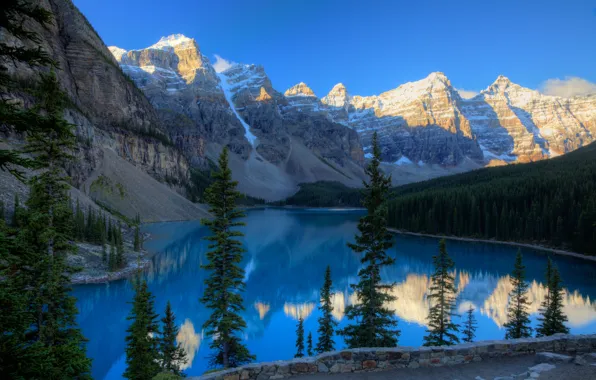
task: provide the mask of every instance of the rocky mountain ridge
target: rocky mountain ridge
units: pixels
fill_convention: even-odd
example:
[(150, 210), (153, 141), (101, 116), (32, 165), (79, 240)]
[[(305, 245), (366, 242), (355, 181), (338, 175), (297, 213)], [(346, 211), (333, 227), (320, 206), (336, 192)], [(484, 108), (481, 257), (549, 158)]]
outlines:
[(463, 99), (444, 74), (436, 72), (419, 81), (407, 83), (377, 96), (351, 96), (343, 84), (336, 85), (321, 101), (329, 108), (331, 118), (358, 131), (366, 148), (373, 130), (380, 134), (385, 160), (400, 165), (412, 163), (436, 164), (455, 166), (468, 159), (483, 165), (498, 163), (527, 162), (556, 156), (573, 150), (594, 140), (596, 132), (596, 95), (567, 99), (544, 95), (536, 91), (519, 86), (503, 76), (499, 76), (495, 82), (472, 99)]
[[(243, 161), (248, 161), (253, 148), (266, 166), (272, 163), (277, 176), (280, 170), (291, 177), (283, 186), (294, 188), (297, 179), (306, 182), (319, 179), (320, 175), (296, 176), (292, 168), (285, 167), (294, 143), (298, 142), (339, 172), (347, 171), (351, 173), (338, 178), (340, 182), (353, 185), (353, 177), (361, 178), (360, 171), (351, 167), (363, 165), (362, 151), (370, 153), (370, 140), (374, 130), (379, 133), (386, 169), (396, 177), (395, 184), (404, 183), (485, 166), (540, 160), (569, 152), (592, 141), (596, 132), (596, 96), (566, 99), (543, 95), (536, 91), (521, 87), (502, 76), (473, 99), (463, 99), (445, 75), (439, 72), (432, 73), (422, 80), (406, 83), (379, 95), (369, 96), (351, 95), (344, 84), (336, 84), (327, 95), (319, 99), (306, 83), (301, 82), (283, 92), (275, 89), (262, 66), (235, 64), (214, 76), (214, 71), (196, 87), (201, 91), (208, 90), (213, 97), (223, 93), (229, 107), (228, 119), (213, 124), (219, 132), (239, 123), (245, 131), (237, 129), (227, 141), (205, 134), (205, 141), (228, 145)], [(110, 48), (116, 58), (162, 114), (164, 108), (172, 109), (172, 97), (181, 90), (179, 85), (186, 74), (171, 63), (157, 69), (131, 57), (170, 54), (164, 62), (173, 62), (180, 46), (201, 58), (194, 65), (190, 59), (187, 66), (209, 71), (210, 64), (202, 55), (195, 41), (182, 35), (173, 35), (162, 39), (150, 48), (128, 52), (116, 47)], [(197, 129), (206, 118), (198, 118), (184, 110), (177, 110), (189, 117)], [(146, 83), (151, 83), (162, 80), (159, 91), (147, 87)], [(172, 69), (164, 80), (160, 69)], [(355, 137), (341, 125), (357, 132)], [(196, 97), (197, 104), (203, 102), (202, 97)]]

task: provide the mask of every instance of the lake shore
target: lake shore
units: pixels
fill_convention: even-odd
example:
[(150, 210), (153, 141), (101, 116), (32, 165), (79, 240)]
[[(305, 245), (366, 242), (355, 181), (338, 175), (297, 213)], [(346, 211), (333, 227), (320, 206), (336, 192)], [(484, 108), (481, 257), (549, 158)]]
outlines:
[(438, 238), (471, 242), (476, 242), (497, 244), (515, 246), (528, 248), (550, 252), (560, 255), (569, 256), (591, 261), (596, 262), (596, 257), (581, 254), (574, 252), (557, 249), (538, 245), (507, 241), (503, 241), (484, 239), (463, 237), (439, 235), (412, 232), (391, 228), (387, 228), (390, 233), (416, 236)]

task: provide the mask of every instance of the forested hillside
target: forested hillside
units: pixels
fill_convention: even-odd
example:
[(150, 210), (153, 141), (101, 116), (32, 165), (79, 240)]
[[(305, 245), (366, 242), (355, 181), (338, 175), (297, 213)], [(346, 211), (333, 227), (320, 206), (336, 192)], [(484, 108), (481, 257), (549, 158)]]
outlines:
[(362, 207), (361, 200), (361, 190), (348, 187), (342, 183), (330, 181), (322, 181), (313, 183), (304, 183), (300, 185), (300, 190), (295, 194), (285, 200), (274, 203), (276, 205), (287, 205), (313, 207)]
[(489, 168), (395, 188), (394, 197), (389, 203), (389, 223), (391, 227), (417, 232), (475, 237), (542, 244), (571, 250), (592, 255), (596, 255), (596, 144), (592, 144), (561, 157), (533, 163)]

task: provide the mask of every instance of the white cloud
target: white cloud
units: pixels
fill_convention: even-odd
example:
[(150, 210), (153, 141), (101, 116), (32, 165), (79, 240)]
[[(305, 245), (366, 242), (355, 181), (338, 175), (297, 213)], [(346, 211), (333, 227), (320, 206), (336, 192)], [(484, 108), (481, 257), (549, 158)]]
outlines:
[(215, 55), (215, 61), (212, 66), (218, 74), (228, 69), (235, 64), (235, 62), (229, 61), (216, 54)]
[(596, 83), (593, 83), (578, 77), (567, 77), (564, 79), (560, 79), (556, 78), (547, 80), (540, 85), (539, 91), (547, 95), (557, 96), (569, 98), (575, 96), (581, 96), (596, 93)]
[(475, 91), (466, 90), (462, 89), (456, 89), (461, 97), (465, 99), (469, 99), (479, 94), (479, 92)]

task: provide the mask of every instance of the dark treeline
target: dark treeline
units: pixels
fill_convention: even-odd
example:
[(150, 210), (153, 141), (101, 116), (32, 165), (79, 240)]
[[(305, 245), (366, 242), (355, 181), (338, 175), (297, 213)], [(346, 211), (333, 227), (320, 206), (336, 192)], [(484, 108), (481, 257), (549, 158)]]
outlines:
[(295, 194), (282, 201), (273, 203), (279, 206), (295, 206), (318, 207), (362, 207), (362, 195), (361, 190), (348, 187), (341, 183), (333, 181), (322, 181), (318, 182), (300, 184), (300, 190)]
[(389, 225), (395, 228), (424, 233), (464, 236), (535, 243), (564, 248), (591, 255), (596, 254), (596, 239), (594, 225), (596, 221), (596, 143), (561, 157), (529, 164), (492, 168), (405, 186), (396, 189), (395, 196), (389, 203)]

